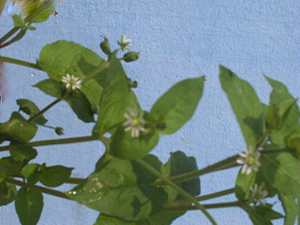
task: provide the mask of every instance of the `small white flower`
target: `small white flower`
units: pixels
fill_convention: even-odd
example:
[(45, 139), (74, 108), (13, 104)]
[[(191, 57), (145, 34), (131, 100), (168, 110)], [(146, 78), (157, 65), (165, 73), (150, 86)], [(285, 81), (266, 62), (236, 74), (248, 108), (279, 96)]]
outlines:
[(139, 137), (141, 133), (146, 133), (148, 132), (145, 126), (146, 123), (143, 117), (143, 113), (135, 111), (136, 110), (131, 109), (129, 110), (124, 115), (124, 116), (126, 120), (123, 125), (125, 127), (125, 131), (127, 132), (131, 132), (131, 136), (134, 138), (138, 138)]
[(67, 74), (64, 77), (63, 75), (62, 81), (65, 85), (66, 89), (73, 91), (78, 90), (81, 88), (81, 83), (82, 83), (81, 79), (73, 75)]
[(269, 194), (267, 190), (266, 189), (264, 184), (258, 185), (259, 184), (255, 184), (250, 190), (250, 199), (252, 203), (256, 206), (262, 205), (266, 204), (265, 198), (268, 197)]
[(119, 41), (118, 42), (119, 45), (122, 51), (127, 50), (128, 50), (128, 49), (132, 42), (132, 40), (128, 38), (124, 35), (121, 35), (121, 37)]
[(242, 174), (250, 175), (253, 171), (256, 173), (261, 165), (260, 162), (260, 157), (261, 155), (259, 151), (256, 151), (252, 149), (247, 149), (247, 151), (240, 153), (238, 158), (236, 162), (241, 165), (242, 165)]

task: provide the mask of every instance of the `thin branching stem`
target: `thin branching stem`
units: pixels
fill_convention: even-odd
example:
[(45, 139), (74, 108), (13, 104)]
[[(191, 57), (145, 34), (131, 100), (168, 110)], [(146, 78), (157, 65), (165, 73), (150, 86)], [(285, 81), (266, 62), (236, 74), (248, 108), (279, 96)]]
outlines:
[(55, 100), (49, 104), (44, 108), (40, 111), (28, 119), (28, 122), (32, 122), (33, 121), (37, 118), (42, 115), (54, 106), (59, 103), (62, 99), (59, 98)]
[[(203, 213), (213, 225), (217, 225), (217, 223), (213, 217), (211, 215), (206, 209), (204, 206), (199, 203), (197, 199), (196, 199), (187, 192), (180, 187), (175, 183), (166, 177), (162, 177), (163, 181), (165, 182), (175, 190), (183, 197), (199, 210), (201, 210)], [(143, 160), (137, 160), (137, 162), (155, 176), (157, 177), (161, 177), (161, 176), (160, 172), (153, 167), (145, 161)]]
[(217, 192), (204, 195), (197, 196), (196, 199), (199, 201), (203, 201), (210, 200), (216, 198), (222, 197), (227, 195), (234, 194), (235, 192), (235, 188), (230, 188), (232, 189), (228, 189), (221, 191)]
[(1, 45), (9, 39), (21, 29), (18, 27), (14, 27), (10, 30), (0, 38), (0, 45)]
[(37, 190), (46, 194), (48, 194), (57, 197), (70, 200), (65, 193), (55, 190), (51, 189), (36, 185), (32, 185), (19, 180), (14, 179), (10, 178), (6, 180), (9, 183), (14, 184), (21, 187), (28, 187)]
[[(28, 143), (29, 146), (36, 147), (48, 146), (55, 145), (73, 144), (76, 143), (89, 142), (98, 140), (100, 139), (93, 136), (80, 136), (78, 137), (64, 138), (56, 139), (44, 140)], [(0, 152), (2, 152), (9, 151), (10, 147), (11, 146), (7, 145), (5, 146), (1, 146), (0, 148)]]
[(27, 61), (22, 60), (10, 57), (2, 56), (0, 54), (0, 62), (6, 63), (13, 64), (17, 65), (22, 66), (33, 69), (42, 70), (36, 63), (32, 63)]

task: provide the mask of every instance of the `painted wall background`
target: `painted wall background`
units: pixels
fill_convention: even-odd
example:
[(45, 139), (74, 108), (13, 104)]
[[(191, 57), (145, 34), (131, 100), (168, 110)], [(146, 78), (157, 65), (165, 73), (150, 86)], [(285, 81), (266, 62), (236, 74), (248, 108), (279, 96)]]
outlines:
[[(138, 94), (144, 107), (148, 110), (158, 96), (178, 80), (197, 75), (206, 75), (207, 79), (204, 97), (196, 114), (188, 125), (174, 136), (163, 138), (161, 143), (154, 152), (166, 160), (170, 151), (180, 149), (185, 151), (190, 155), (195, 155), (201, 167), (243, 150), (245, 146), (236, 121), (218, 81), (218, 64), (224, 64), (252, 83), (263, 100), (267, 101), (270, 90), (262, 75), (267, 74), (285, 82), (295, 96), (299, 96), (300, 75), (300, 4), (299, 0), (233, 0), (229, 1), (219, 0), (102, 0), (65, 0), (58, 7), (59, 16), (53, 18), (28, 35), (23, 41), (0, 53), (21, 58), (36, 59), (41, 48), (44, 44), (61, 39), (67, 39), (86, 45), (97, 52), (101, 35), (106, 35), (114, 42), (124, 33), (134, 40), (134, 49), (141, 52), (141, 59), (136, 63), (126, 65), (127, 73), (133, 78), (139, 80)], [(46, 148), (42, 148), (38, 161), (53, 164), (65, 163), (69, 166), (76, 167), (75, 176), (86, 176), (93, 170), (94, 164), (103, 152), (102, 146), (97, 143), (90, 143)], [(31, 85), (47, 76), (35, 71), (8, 65), (6, 71), (9, 93), (6, 102), (0, 106), (0, 121), (6, 120), (12, 110), (17, 110), (15, 102), (17, 98), (32, 98), (42, 107), (52, 99), (31, 88)], [(45, 206), (39, 225), (81, 225), (92, 224), (98, 213), (72, 202), (45, 196)], [(91, 127), (85, 126), (72, 115), (63, 102), (46, 114), (52, 124), (65, 127), (66, 136), (86, 135)], [(237, 170), (202, 177), (202, 193), (207, 193), (231, 187)], [(212, 210), (217, 220), (223, 225), (251, 224), (246, 215), (237, 209)], [(13, 204), (0, 209), (0, 225), (19, 225)], [(197, 212), (192, 212), (175, 222), (174, 225), (207, 225), (207, 220)], [(6, 32), (11, 24), (9, 18), (0, 18), (0, 33)], [(36, 139), (48, 138), (55, 135), (50, 131), (44, 130)]]

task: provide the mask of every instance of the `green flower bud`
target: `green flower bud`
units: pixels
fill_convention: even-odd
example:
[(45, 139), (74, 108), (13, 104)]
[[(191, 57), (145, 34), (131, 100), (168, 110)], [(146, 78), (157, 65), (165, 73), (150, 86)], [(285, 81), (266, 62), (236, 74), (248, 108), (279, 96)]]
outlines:
[(126, 53), (123, 57), (123, 59), (124, 61), (130, 63), (128, 62), (132, 62), (135, 61), (139, 59), (139, 53), (137, 52), (130, 52)]
[(104, 37), (104, 40), (100, 43), (100, 47), (103, 52), (107, 55), (111, 55), (112, 52), (108, 38)]
[(55, 133), (60, 136), (63, 135), (64, 135), (64, 129), (61, 127), (56, 127), (55, 129)]

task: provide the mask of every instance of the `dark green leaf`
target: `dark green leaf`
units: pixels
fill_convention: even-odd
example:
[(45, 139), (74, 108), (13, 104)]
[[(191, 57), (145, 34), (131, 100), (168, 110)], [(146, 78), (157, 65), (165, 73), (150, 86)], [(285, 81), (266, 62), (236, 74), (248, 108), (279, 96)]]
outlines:
[[(188, 157), (184, 152), (178, 151), (171, 154), (169, 161), (163, 166), (162, 170), (162, 174), (165, 176), (174, 176), (189, 172), (194, 171), (198, 169), (196, 159), (193, 157)], [(195, 195), (199, 195), (201, 191), (200, 183), (200, 179), (201, 178), (197, 177), (195, 178), (190, 180), (182, 183), (180, 185), (181, 187), (192, 195), (195, 196)]]
[(53, 166), (49, 167), (46, 167), (42, 169), (39, 177), (40, 182), (45, 185), (51, 187), (55, 187), (59, 186), (63, 184), (70, 178), (73, 168), (69, 168), (62, 166)]
[(180, 211), (176, 211), (172, 210), (172, 211), (165, 210), (161, 210), (161, 211), (150, 216), (147, 219), (136, 222), (127, 222), (118, 218), (113, 217), (103, 214), (100, 215), (94, 225), (171, 225), (174, 220), (184, 214), (184, 212)]
[(102, 163), (98, 163), (98, 167), (96, 172), (89, 176), (87, 181), (81, 185), (80, 185), (68, 193), (68, 196), (72, 199), (82, 204), (106, 214), (126, 220), (134, 220), (136, 221), (148, 217), (151, 211), (151, 203), (147, 197), (141, 190), (138, 185), (137, 178), (130, 161), (113, 158), (103, 158)]
[(178, 130), (191, 118), (195, 111), (202, 95), (205, 78), (203, 77), (199, 77), (201, 78), (187, 79), (179, 82), (172, 87), (162, 96), (161, 96), (153, 106), (151, 110), (151, 116), (155, 118), (157, 122), (165, 124), (165, 129), (162, 130), (162, 133), (166, 134), (170, 134), (174, 133)]
[[(66, 100), (79, 119), (80, 119), (85, 122), (92, 122), (94, 121), (93, 112), (90, 103), (86, 97), (80, 92), (73, 92), (68, 95), (64, 96), (63, 100)], [(64, 94), (64, 89), (63, 85), (59, 82), (54, 80), (47, 79), (40, 82), (34, 86), (38, 88), (42, 91), (47, 94), (57, 98), (61, 98)]]
[(249, 214), (250, 219), (251, 219), (254, 225), (273, 225), (272, 220), (274, 220), (282, 218), (282, 215), (272, 209), (272, 205), (263, 205), (261, 206), (255, 207), (249, 206), (245, 206), (243, 207), (245, 211)]
[(13, 176), (18, 174), (22, 167), (22, 163), (14, 160), (14, 159), (10, 157), (5, 157), (7, 158), (1, 158), (0, 161), (0, 182), (1, 182), (6, 178), (10, 176)]
[(261, 138), (263, 133), (264, 123), (263, 118), (264, 110), (264, 106), (260, 101), (255, 91), (251, 85), (247, 82), (239, 78), (238, 76), (228, 69), (220, 65), (220, 79), (222, 87), (226, 94), (233, 110), (236, 116), (245, 140), (247, 145), (255, 147), (258, 142)]
[(13, 158), (17, 161), (29, 161), (33, 159), (37, 156), (37, 152), (34, 148), (29, 145), (23, 144), (11, 144), (10, 149), (10, 153)]
[(15, 200), (16, 195), (17, 191), (16, 192), (16, 187), (15, 185), (4, 182), (1, 182), (0, 185), (0, 206), (6, 205), (10, 203)]
[(16, 211), (18, 215), (20, 221), (22, 225), (36, 225), (38, 222), (40, 218), (42, 212), (43, 206), (43, 197), (42, 195), (39, 191), (31, 189), (21, 188), (18, 192), (15, 203)]
[[(19, 110), (25, 113), (31, 117), (35, 115), (40, 112), (39, 108), (36, 105), (36, 104), (31, 101), (27, 99), (19, 99), (18, 98), (17, 103), (19, 107)], [(43, 125), (46, 123), (47, 123), (47, 119), (43, 116), (45, 115), (41, 115), (36, 118), (33, 120), (37, 123)]]
[(4, 141), (5, 140), (15, 141), (23, 143), (25, 143), (29, 141), (35, 136), (37, 129), (37, 127), (33, 124), (26, 121), (19, 113), (15, 112), (14, 112), (8, 122), (7, 122), (0, 124), (0, 143)]

